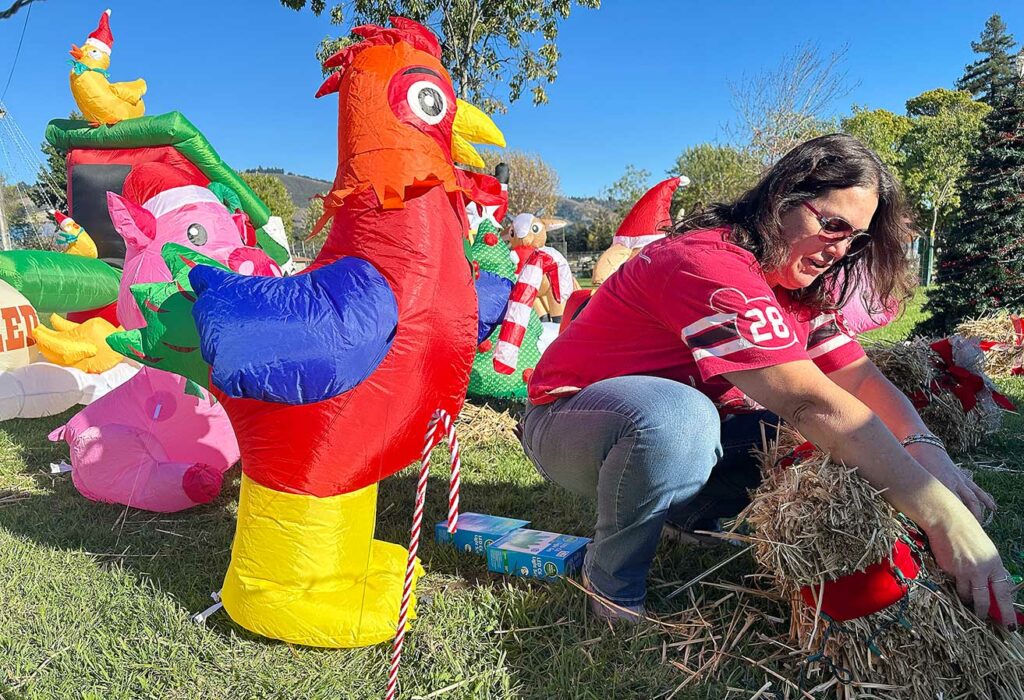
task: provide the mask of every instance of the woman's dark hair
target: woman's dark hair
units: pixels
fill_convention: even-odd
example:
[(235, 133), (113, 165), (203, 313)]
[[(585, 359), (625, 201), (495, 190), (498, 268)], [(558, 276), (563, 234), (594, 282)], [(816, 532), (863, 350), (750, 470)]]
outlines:
[(910, 296), (915, 282), (909, 273), (906, 249), (913, 237), (912, 221), (899, 184), (875, 153), (856, 138), (842, 134), (831, 134), (809, 140), (795, 147), (763, 174), (758, 184), (733, 203), (715, 203), (685, 217), (675, 228), (677, 233), (730, 226), (732, 242), (750, 251), (766, 271), (777, 268), (788, 259), (790, 247), (783, 234), (781, 219), (789, 210), (830, 191), (857, 186), (873, 189), (878, 195), (878, 205), (869, 227), (871, 243), (865, 252), (830, 268), (807, 288), (792, 291), (791, 296), (817, 309), (843, 307), (858, 281), (867, 282), (861, 288), (869, 290), (868, 311), (877, 312), (903, 302)]

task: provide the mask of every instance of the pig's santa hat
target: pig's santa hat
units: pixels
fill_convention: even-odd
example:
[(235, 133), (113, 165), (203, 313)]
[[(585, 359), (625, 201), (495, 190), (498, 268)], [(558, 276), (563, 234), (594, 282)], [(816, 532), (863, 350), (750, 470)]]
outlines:
[(87, 45), (97, 49), (109, 56), (111, 52), (114, 40), (109, 25), (109, 20), (112, 10), (108, 9), (101, 15), (97, 29), (91, 33), (85, 43)]
[(165, 163), (151, 162), (134, 167), (125, 180), (122, 195), (128, 200), (145, 208), (157, 217), (188, 204), (207, 202), (219, 203), (220, 199), (206, 185), (202, 178)]

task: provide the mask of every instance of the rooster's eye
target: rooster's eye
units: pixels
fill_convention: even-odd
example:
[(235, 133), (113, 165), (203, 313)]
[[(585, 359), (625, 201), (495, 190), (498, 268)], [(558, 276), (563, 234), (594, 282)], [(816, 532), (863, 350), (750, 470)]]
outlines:
[(447, 111), (447, 100), (443, 92), (433, 83), (426, 81), (417, 81), (410, 86), (407, 95), (408, 102), (415, 115), (430, 125), (437, 124), (443, 120)]
[(99, 51), (95, 49), (93, 49), (89, 51), (89, 57), (95, 60), (99, 60), (101, 56)]
[(188, 239), (193, 245), (199, 246), (206, 245), (208, 238), (207, 230), (200, 224), (194, 223), (189, 225), (186, 232)]

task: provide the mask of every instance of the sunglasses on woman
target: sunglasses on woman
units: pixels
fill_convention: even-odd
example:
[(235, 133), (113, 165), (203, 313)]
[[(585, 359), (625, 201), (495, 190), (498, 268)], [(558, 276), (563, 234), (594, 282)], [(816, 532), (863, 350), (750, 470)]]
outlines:
[(839, 244), (846, 241), (847, 245), (845, 257), (850, 258), (863, 253), (871, 243), (871, 237), (867, 230), (858, 230), (842, 217), (825, 217), (811, 205), (806, 202), (801, 203), (812, 213), (821, 225), (818, 235), (819, 240), (831, 244)]

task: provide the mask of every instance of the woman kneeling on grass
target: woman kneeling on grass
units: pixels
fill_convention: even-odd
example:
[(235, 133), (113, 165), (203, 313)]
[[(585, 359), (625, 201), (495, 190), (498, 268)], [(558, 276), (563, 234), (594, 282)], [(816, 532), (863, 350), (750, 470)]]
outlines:
[(717, 529), (719, 518), (736, 515), (748, 502), (747, 491), (759, 483), (759, 469), (748, 451), (761, 443), (760, 423), (777, 424), (779, 416), (822, 449), (853, 466), (897, 508), (925, 529), (938, 564), (956, 579), (958, 592), (984, 620), (988, 614), (990, 585), (1005, 620), (1011, 618), (1010, 577), (978, 520), (996, 503), (953, 464), (938, 439), (931, 435), (908, 399), (879, 372), (845, 328), (838, 312), (855, 281), (863, 278), (875, 292), (877, 309), (907, 297), (905, 245), (910, 238), (904, 201), (896, 181), (875, 154), (851, 136), (830, 135), (808, 141), (792, 150), (764, 175), (758, 185), (731, 205), (717, 204), (682, 221), (676, 234), (650, 245), (611, 276), (568, 328), (545, 352), (529, 384), (529, 404), (521, 427), (523, 447), (543, 476), (575, 492), (597, 500), (596, 535), (584, 561), (584, 584), (591, 592), (616, 604), (614, 609), (592, 599), (593, 611), (603, 618), (635, 619), (644, 612), (647, 573), (663, 528), (685, 538), (687, 532)]

